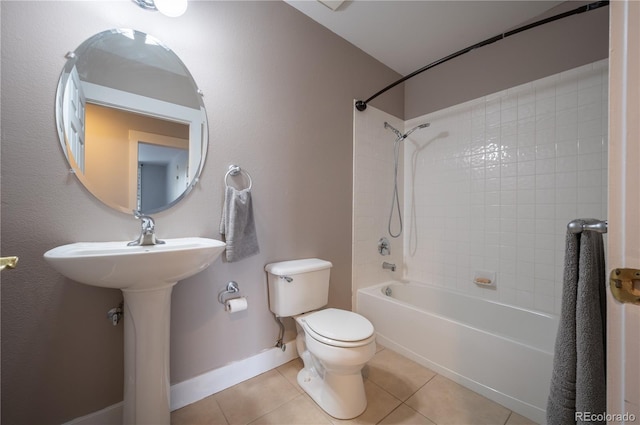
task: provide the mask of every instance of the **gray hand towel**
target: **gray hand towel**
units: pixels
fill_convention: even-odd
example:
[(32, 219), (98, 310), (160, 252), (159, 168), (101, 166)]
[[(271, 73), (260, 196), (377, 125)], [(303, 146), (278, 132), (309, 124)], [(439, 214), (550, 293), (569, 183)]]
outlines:
[(248, 189), (240, 190), (227, 186), (225, 194), (222, 217), (220, 225), (220, 233), (225, 236), (226, 248), (226, 258), (228, 262), (232, 262), (240, 260), (258, 253), (259, 249), (253, 213), (251, 193)]
[[(589, 230), (578, 234), (567, 232), (566, 239), (565, 265), (560, 323), (556, 339), (552, 378), (547, 407), (547, 425), (582, 424), (581, 415), (606, 413), (605, 342), (606, 313), (604, 248), (601, 234)], [(587, 422), (593, 424), (606, 422)]]

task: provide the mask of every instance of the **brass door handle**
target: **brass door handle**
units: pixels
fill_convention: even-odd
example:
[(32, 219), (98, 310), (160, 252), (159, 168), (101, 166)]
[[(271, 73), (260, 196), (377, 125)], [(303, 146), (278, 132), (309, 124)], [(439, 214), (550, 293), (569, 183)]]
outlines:
[(640, 270), (636, 269), (615, 269), (611, 271), (609, 282), (610, 282), (610, 288), (615, 298), (619, 301), (625, 303), (630, 303), (640, 305)]
[(11, 269), (13, 269), (17, 267), (18, 260), (18, 256), (11, 256), (7, 257), (0, 257), (0, 271), (6, 269), (6, 268)]
[(13, 269), (17, 267), (18, 260), (18, 256), (12, 256), (8, 257), (0, 257), (0, 271), (6, 269), (6, 268), (11, 269)]

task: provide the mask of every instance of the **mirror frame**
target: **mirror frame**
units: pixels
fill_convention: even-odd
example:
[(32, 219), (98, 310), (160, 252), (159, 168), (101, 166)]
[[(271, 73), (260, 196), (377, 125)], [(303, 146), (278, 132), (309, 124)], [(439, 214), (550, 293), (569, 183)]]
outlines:
[[(56, 92), (55, 111), (56, 126), (60, 144), (71, 172), (75, 175), (85, 188), (89, 192), (102, 203), (118, 211), (128, 214), (142, 213), (147, 215), (163, 211), (172, 207), (186, 197), (198, 182), (206, 160), (209, 142), (207, 113), (204, 104), (202, 91), (198, 87), (195, 80), (186, 66), (178, 56), (163, 43), (153, 36), (137, 30), (121, 28), (116, 28), (103, 31), (92, 36), (83, 42), (72, 52), (66, 54), (67, 61), (64, 66), (59, 79)], [(78, 172), (78, 166), (71, 153), (71, 149), (65, 129), (63, 110), (65, 100), (64, 96), (69, 82), (71, 71), (75, 68), (78, 61), (95, 43), (111, 35), (118, 35), (128, 33), (138, 36), (150, 38), (154, 43), (174, 55), (177, 62), (183, 69), (186, 77), (191, 81), (200, 109), (200, 121), (189, 121), (189, 158), (191, 158), (192, 133), (195, 131), (200, 133), (200, 160), (194, 172), (189, 172), (190, 180), (182, 193), (173, 200), (165, 205), (151, 210), (138, 211), (106, 200), (94, 192), (91, 182), (86, 178), (82, 172)], [(157, 118), (163, 118), (159, 115), (152, 115), (148, 110), (136, 109), (133, 104), (125, 105), (116, 105), (108, 101), (92, 99), (91, 103)], [(198, 129), (193, 129), (193, 125), (199, 125)]]

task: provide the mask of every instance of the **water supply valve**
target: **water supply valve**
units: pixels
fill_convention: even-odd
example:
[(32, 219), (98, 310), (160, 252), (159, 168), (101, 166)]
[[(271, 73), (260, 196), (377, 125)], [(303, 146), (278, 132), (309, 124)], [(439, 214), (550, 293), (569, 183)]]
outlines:
[(117, 326), (124, 314), (123, 307), (123, 302), (121, 302), (118, 307), (115, 307), (109, 310), (107, 314), (107, 318), (111, 320), (113, 325), (113, 326)]
[(385, 237), (381, 237), (378, 242), (378, 251), (380, 255), (385, 256), (389, 255), (391, 254), (390, 249), (390, 244), (387, 238)]

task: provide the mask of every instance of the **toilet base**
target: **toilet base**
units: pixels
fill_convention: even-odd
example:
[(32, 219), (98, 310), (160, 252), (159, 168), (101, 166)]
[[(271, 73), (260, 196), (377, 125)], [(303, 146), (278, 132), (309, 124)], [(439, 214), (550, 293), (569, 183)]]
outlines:
[(356, 417), (363, 413), (366, 408), (367, 403), (361, 371), (355, 374), (339, 375), (329, 373), (325, 371), (323, 380), (314, 369), (305, 368), (300, 370), (297, 376), (298, 383), (309, 396), (328, 414), (338, 419), (351, 419)]

